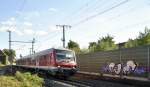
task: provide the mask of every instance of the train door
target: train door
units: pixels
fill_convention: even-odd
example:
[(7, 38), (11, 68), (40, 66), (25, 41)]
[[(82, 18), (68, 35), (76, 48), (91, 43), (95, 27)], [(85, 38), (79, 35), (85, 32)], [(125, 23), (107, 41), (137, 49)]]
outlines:
[(51, 60), (50, 62), (51, 58), (51, 54), (46, 55), (47, 57), (47, 65), (50, 66), (51, 62), (50, 64)]
[(50, 64), (48, 65), (52, 66), (53, 61), (52, 60), (53, 54), (52, 51), (49, 55), (49, 58)]
[(38, 55), (35, 59), (36, 62), (36, 66), (39, 66), (39, 57)]
[(55, 58), (55, 52), (53, 50), (50, 54), (50, 66), (55, 66), (55, 61), (56, 63)]

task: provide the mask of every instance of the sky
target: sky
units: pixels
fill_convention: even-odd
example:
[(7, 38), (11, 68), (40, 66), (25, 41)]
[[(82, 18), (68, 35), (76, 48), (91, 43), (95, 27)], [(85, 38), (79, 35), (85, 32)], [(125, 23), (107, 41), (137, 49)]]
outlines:
[[(125, 42), (130, 38), (134, 39), (138, 36), (139, 32), (142, 32), (146, 26), (150, 29), (150, 0), (0, 0), (0, 38), (1, 42), (0, 45), (0, 49), (8, 48), (8, 34), (7, 30), (12, 30), (12, 41), (32, 41), (33, 38), (35, 38), (35, 48), (34, 46), (36, 52), (46, 49), (54, 47), (62, 47), (62, 28), (55, 26), (58, 25), (69, 25), (73, 27), (69, 28), (66, 28), (65, 37), (66, 35), (66, 45), (69, 40), (72, 40), (76, 42), (80, 45), (80, 48), (87, 48), (90, 42), (97, 41), (100, 37), (105, 36), (108, 34), (112, 35), (114, 37), (114, 41), (117, 43)], [(18, 43), (12, 42), (12, 49), (16, 50), (17, 58), (21, 54), (24, 56), (30, 54), (31, 43)]]

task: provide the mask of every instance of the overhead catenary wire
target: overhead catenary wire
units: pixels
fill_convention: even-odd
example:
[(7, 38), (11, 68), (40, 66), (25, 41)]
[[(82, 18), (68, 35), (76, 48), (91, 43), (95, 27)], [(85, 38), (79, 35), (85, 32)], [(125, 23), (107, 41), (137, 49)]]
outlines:
[[(95, 6), (96, 7), (96, 6), (102, 6), (102, 5), (99, 5), (99, 3), (102, 4), (102, 3), (100, 3), (102, 0), (95, 0), (93, 1), (93, 0), (91, 0), (90, 2), (87, 2), (87, 3), (72, 13), (72, 14), (70, 14), (71, 16), (69, 17), (68, 15), (65, 19), (67, 21), (67, 24), (68, 24), (68, 22), (70, 22), (72, 20), (76, 19), (76, 18), (82, 18), (82, 16), (85, 16), (86, 13), (89, 12), (90, 10), (93, 10)], [(91, 1), (92, 1), (92, 2)], [(95, 1), (95, 2), (94, 2)], [(104, 5), (104, 4), (103, 5)]]
[(83, 4), (85, 5), (83, 5), (68, 15), (63, 18), (62, 21), (67, 20), (68, 20), (68, 17), (70, 17), (71, 14), (71, 18), (75, 16), (80, 14), (82, 11), (82, 10), (86, 9), (86, 8), (89, 4), (90, 3), (94, 2), (92, 1), (94, 0), (90, 0), (86, 3)]
[[(99, 0), (97, 1), (93, 4), (88, 7), (84, 10), (82, 12), (80, 15), (79, 14), (77, 18), (75, 18), (75, 17), (71, 19), (70, 19), (69, 23), (71, 20), (76, 21), (74, 19), (83, 19), (88, 17), (92, 15), (93, 15), (93, 13), (99, 12), (97, 11), (102, 9), (102, 7), (108, 6), (106, 5), (112, 4), (109, 6), (114, 6), (112, 5), (117, 3), (115, 3), (111, 4), (112, 3), (106, 3), (106, 0)], [(72, 24), (74, 24), (73, 22)], [(79, 21), (80, 21), (81, 20), (79, 20)], [(78, 22), (78, 21), (77, 20), (77, 22)]]
[(54, 31), (56, 32), (49, 32), (53, 34), (51, 34), (44, 39), (37, 42), (37, 43), (41, 43), (45, 41), (50, 40), (53, 38), (57, 37), (60, 32), (58, 32)]
[(84, 10), (81, 12), (84, 13), (79, 15), (84, 16), (86, 15), (84, 14), (89, 14), (87, 13), (96, 11), (96, 9), (100, 8), (105, 5), (107, 4), (106, 1), (107, 0), (101, 1), (103, 0), (96, 0), (98, 1), (94, 1), (96, 2), (90, 5), (88, 6), (90, 7), (88, 7)]
[[(109, 9), (108, 10), (108, 11), (113, 9), (114, 8), (115, 8), (127, 2), (129, 0), (125, 0), (127, 1), (124, 1), (116, 5), (115, 5)], [(95, 3), (96, 6), (93, 7), (96, 9), (98, 9), (99, 5), (98, 7), (97, 3)], [(87, 9), (83, 10), (86, 12)], [(91, 9), (90, 7), (91, 11), (93, 8)], [(102, 4), (102, 3), (101, 2), (101, 4)], [(95, 4), (93, 4), (93, 5), (94, 5)], [(88, 8), (88, 7), (87, 6), (87, 8)], [(105, 11), (105, 10), (104, 9), (104, 11)], [(106, 9), (106, 11), (107, 11), (107, 10)]]
[[(117, 15), (113, 17), (111, 17), (101, 22), (104, 23), (106, 23), (104, 22), (109, 20), (110, 21), (116, 19), (120, 18), (119, 17), (127, 16), (130, 15), (125, 13), (132, 13), (136, 11), (137, 7), (133, 7), (131, 8), (127, 11), (124, 12), (124, 11), (120, 14)], [(149, 20), (144, 20), (146, 21), (139, 22), (134, 24), (128, 25), (124, 27), (121, 28), (121, 29), (133, 27), (138, 25), (143, 24), (147, 22), (149, 22)], [(142, 7), (141, 6), (141, 8), (142, 8)]]
[(145, 20), (141, 22), (136, 23), (124, 26), (124, 27), (119, 28), (119, 30), (122, 29), (126, 29), (134, 27), (138, 25), (139, 26), (146, 23), (150, 23), (150, 19), (146, 19), (148, 20)]
[[(58, 36), (59, 32), (57, 32), (53, 34), (52, 33), (51, 37), (47, 37), (47, 38), (39, 42), (41, 44), (38, 45), (38, 49), (36, 50), (40, 49), (42, 46), (44, 44), (43, 41), (52, 41), (52, 39), (56, 38)], [(66, 25), (55, 25), (58, 27), (63, 27), (70, 28), (72, 26)], [(64, 32), (63, 31), (63, 36), (64, 36)], [(61, 39), (64, 40), (66, 39)], [(63, 30), (64, 30), (64, 29), (63, 28)], [(63, 37), (63, 38), (64, 38), (64, 37)], [(39, 48), (39, 47), (40, 47), (40, 48)]]
[(113, 9), (118, 7), (128, 2), (130, 0), (127, 0), (123, 1), (109, 8), (97, 13), (97, 14), (90, 16), (82, 20), (81, 20), (78, 22), (72, 25), (74, 27), (75, 27), (85, 22), (94, 18), (107, 12), (113, 10)]
[(136, 9), (134, 6), (133, 8), (131, 8), (127, 11), (121, 12), (123, 13), (118, 14), (115, 16), (114, 16), (107, 18), (104, 20), (100, 22), (98, 22), (102, 24), (108, 22), (106, 21), (110, 21), (118, 19), (121, 17), (127, 16), (130, 15), (125, 13), (131, 13), (135, 12), (135, 8)]
[[(38, 51), (41, 47), (42, 49), (43, 44), (45, 44), (47, 42), (51, 42), (49, 41), (53, 42), (53, 40), (61, 33), (59, 32), (54, 32), (56, 33), (52, 34), (45, 39), (38, 42), (36, 43), (38, 43), (36, 51), (37, 49)], [(44, 42), (45, 43), (43, 43), (43, 42)]]
[[(37, 42), (39, 43), (38, 47), (40, 47), (42, 46), (44, 41), (50, 41), (55, 38), (57, 37), (60, 32), (56, 32), (52, 34), (51, 35), (50, 37), (49, 35), (46, 39), (39, 41), (41, 42)], [(58, 26), (60, 27), (64, 26), (62, 27), (72, 27), (68, 25), (56, 25), (57, 28)], [(38, 48), (38, 49), (39, 49), (40, 48)]]
[[(90, 3), (94, 1), (91, 0), (77, 10), (77, 13), (76, 12), (75, 10), (72, 14), (74, 15), (76, 13), (77, 14), (79, 14), (85, 12), (89, 9), (93, 8), (94, 7), (98, 5), (96, 4), (102, 0), (94, 0), (96, 1), (92, 4)], [(41, 47), (42, 44), (41, 44), (37, 47)], [(47, 40), (49, 39), (49, 37), (46, 39), (44, 40)], [(90, 4), (91, 4), (91, 5), (90, 6)], [(43, 41), (43, 40), (42, 39), (42, 41)], [(40, 40), (40, 42), (41, 42), (41, 41)]]

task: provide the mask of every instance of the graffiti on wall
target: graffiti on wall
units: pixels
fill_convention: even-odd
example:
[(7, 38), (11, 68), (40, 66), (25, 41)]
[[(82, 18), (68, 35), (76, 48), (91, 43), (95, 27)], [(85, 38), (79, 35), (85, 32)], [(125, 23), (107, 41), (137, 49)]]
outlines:
[(103, 68), (103, 72), (108, 73), (117, 74), (121, 74), (121, 73), (125, 75), (134, 74), (141, 74), (146, 72), (145, 68), (143, 67), (138, 66), (137, 63), (131, 60), (128, 61), (124, 64), (118, 63), (116, 64), (113, 62), (106, 64)]

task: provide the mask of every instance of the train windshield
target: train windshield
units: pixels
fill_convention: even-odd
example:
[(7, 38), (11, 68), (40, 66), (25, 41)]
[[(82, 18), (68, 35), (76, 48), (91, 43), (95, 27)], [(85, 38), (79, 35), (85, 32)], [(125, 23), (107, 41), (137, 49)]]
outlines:
[(57, 60), (68, 59), (74, 60), (75, 59), (75, 55), (73, 51), (63, 50), (56, 50), (56, 52)]

